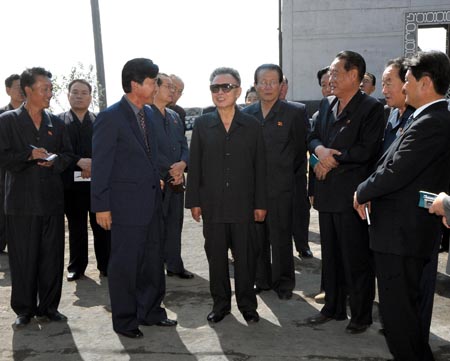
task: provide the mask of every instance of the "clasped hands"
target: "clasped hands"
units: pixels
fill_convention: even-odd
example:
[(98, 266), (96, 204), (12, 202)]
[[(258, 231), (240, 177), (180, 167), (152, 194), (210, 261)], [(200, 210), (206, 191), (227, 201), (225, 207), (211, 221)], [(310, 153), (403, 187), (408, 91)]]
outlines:
[(324, 180), (329, 171), (333, 169), (338, 167), (339, 165), (338, 161), (334, 157), (334, 155), (341, 155), (341, 152), (335, 149), (325, 147), (321, 145), (315, 148), (315, 153), (319, 160), (319, 162), (315, 165), (314, 170), (315, 175), (318, 180)]
[(184, 171), (187, 165), (184, 161), (178, 161), (180, 162), (173, 163), (170, 168), (169, 170), (169, 174), (172, 179), (170, 182), (173, 185), (178, 185), (183, 183), (184, 173)]

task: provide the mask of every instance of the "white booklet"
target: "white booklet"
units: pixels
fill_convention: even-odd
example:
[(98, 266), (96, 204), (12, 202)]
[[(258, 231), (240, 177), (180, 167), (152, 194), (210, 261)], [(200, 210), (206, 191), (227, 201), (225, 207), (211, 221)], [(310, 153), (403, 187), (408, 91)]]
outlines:
[(74, 182), (90, 182), (91, 180), (90, 176), (89, 178), (82, 178), (81, 173), (83, 172), (79, 171), (74, 171)]

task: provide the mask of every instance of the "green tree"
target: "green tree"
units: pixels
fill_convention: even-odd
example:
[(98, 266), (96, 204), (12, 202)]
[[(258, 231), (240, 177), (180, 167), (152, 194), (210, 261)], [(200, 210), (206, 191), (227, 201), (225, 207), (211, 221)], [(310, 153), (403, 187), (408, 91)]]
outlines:
[(73, 66), (68, 75), (57, 75), (52, 79), (54, 95), (54, 101), (61, 110), (67, 110), (67, 102), (64, 100), (67, 99), (68, 86), (72, 80), (79, 79), (83, 79), (89, 82), (92, 87), (92, 101), (89, 109), (94, 112), (99, 112), (99, 102), (100, 96), (104, 91), (100, 84), (98, 82), (94, 66), (91, 64), (87, 66), (80, 62), (78, 62), (76, 66)]

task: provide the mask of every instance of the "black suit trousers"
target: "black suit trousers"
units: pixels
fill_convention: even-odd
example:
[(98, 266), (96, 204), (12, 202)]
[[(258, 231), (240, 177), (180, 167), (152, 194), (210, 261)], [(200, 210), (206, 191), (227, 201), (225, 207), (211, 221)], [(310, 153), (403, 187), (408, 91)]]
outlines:
[(347, 315), (346, 308), (346, 300), (348, 294), (351, 313), (351, 321), (358, 324), (367, 325), (372, 324), (372, 308), (375, 295), (375, 283), (373, 263), (373, 258), (370, 250), (367, 225), (358, 216), (354, 209), (346, 212), (337, 213), (319, 212), (319, 219), (322, 247), (323, 284), (325, 293), (325, 304), (321, 311), (324, 315), (337, 319), (345, 319)]
[(310, 217), (310, 204), (307, 192), (307, 181), (306, 174), (301, 175), (297, 175), (295, 179), (295, 187), (293, 203), (293, 236), (296, 250), (300, 253), (301, 252), (310, 249), (308, 242)]
[(265, 222), (257, 224), (257, 232), (259, 252), (258, 258), (256, 280), (256, 286), (263, 288), (272, 288), (278, 292), (292, 291), (295, 286), (295, 275), (293, 255), (292, 236), (292, 204), (293, 194), (289, 192), (279, 194), (276, 198), (270, 198), (268, 201), (268, 210)]
[(184, 270), (184, 265), (181, 256), (181, 239), (183, 222), (184, 202), (184, 193), (175, 193), (167, 186), (164, 194), (163, 205), (163, 229), (164, 251), (164, 258), (167, 270), (178, 274)]
[(257, 249), (255, 229), (254, 223), (204, 223), (203, 228), (203, 232), (205, 239), (205, 250), (209, 264), (210, 290), (213, 301), (213, 312), (223, 312), (230, 311), (231, 307), (231, 291), (228, 258), (228, 249), (232, 250), (234, 258), (234, 267), (235, 289), (236, 299), (238, 307), (241, 312), (256, 310), (257, 306), (256, 294), (254, 290), (255, 274), (256, 264), (255, 264)]
[(386, 336), (386, 340), (391, 353), (397, 361), (427, 361), (434, 360), (430, 347), (423, 332), (424, 328), (420, 309), (421, 297), (420, 285), (423, 272), (426, 263), (425, 259), (374, 252), (380, 304), (380, 309)]
[(89, 220), (93, 234), (95, 255), (96, 255), (97, 265), (98, 270), (106, 273), (108, 265), (111, 243), (111, 238), (110, 231), (106, 231), (97, 224), (95, 213), (90, 212), (90, 193), (85, 191), (69, 190), (65, 190), (65, 213), (67, 218), (69, 231), (69, 242), (70, 256), (68, 268), (68, 272), (76, 272), (84, 275), (88, 262), (88, 214)]
[(12, 285), (11, 300), (11, 307), (17, 315), (25, 315), (31, 317), (35, 315), (41, 316), (55, 313), (58, 309), (61, 296), (64, 261), (64, 215), (51, 216), (15, 215), (7, 215), (8, 252), (10, 265)]
[(159, 233), (160, 217), (156, 215), (148, 226), (124, 226), (116, 223), (112, 223), (111, 236), (111, 252), (108, 270), (108, 279), (111, 304), (113, 327), (116, 332), (128, 331), (138, 328), (139, 324), (145, 323), (150, 325), (159, 322), (167, 317), (165, 310), (160, 306), (165, 293), (165, 278), (163, 264), (162, 244)]

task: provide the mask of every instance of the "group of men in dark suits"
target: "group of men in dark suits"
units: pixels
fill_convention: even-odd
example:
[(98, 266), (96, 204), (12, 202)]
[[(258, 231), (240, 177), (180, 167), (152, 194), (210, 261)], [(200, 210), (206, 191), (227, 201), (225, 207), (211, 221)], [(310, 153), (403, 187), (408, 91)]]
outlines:
[[(357, 89), (365, 73), (365, 60), (356, 52), (344, 51), (337, 54), (330, 68), (330, 85), (334, 96), (323, 99), (309, 139), (309, 151), (320, 159), (315, 167), (314, 206), (318, 209), (322, 245), (323, 281), (325, 292), (325, 305), (319, 314), (308, 319), (310, 324), (319, 324), (333, 320), (347, 319), (345, 296), (349, 295), (351, 318), (347, 328), (348, 333), (363, 333), (372, 322), (372, 305), (374, 297), (374, 275), (377, 279), (382, 323), (389, 348), (396, 360), (434, 360), (428, 341), (436, 274), (438, 242), (440, 231), (440, 219), (418, 206), (421, 190), (436, 193), (447, 191), (450, 183), (450, 149), (447, 144), (450, 134), (450, 115), (445, 97), (450, 81), (450, 62), (446, 55), (438, 51), (420, 52), (410, 59), (396, 59), (389, 62), (383, 75), (383, 89), (387, 102), (393, 109), (385, 129), (382, 105)], [(442, 215), (443, 211), (430, 210)]]

